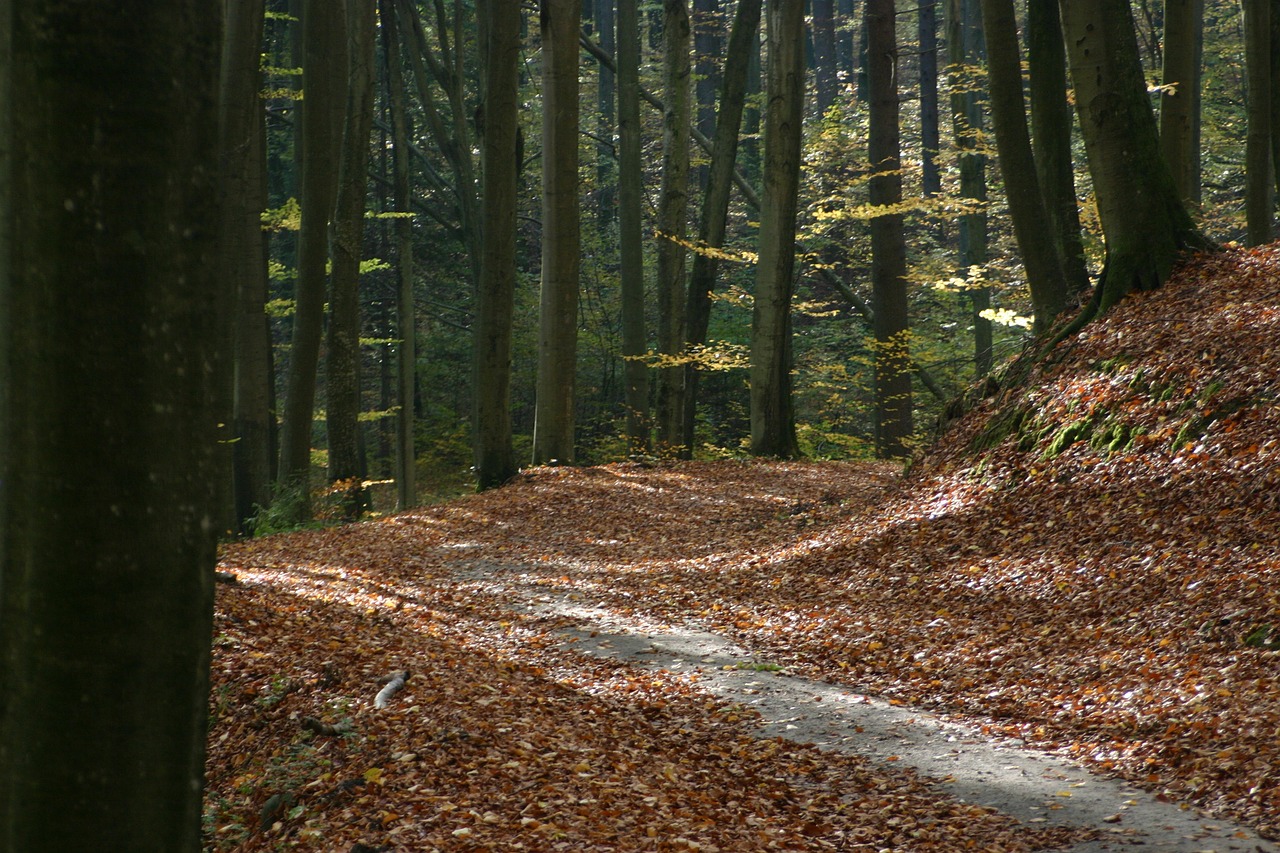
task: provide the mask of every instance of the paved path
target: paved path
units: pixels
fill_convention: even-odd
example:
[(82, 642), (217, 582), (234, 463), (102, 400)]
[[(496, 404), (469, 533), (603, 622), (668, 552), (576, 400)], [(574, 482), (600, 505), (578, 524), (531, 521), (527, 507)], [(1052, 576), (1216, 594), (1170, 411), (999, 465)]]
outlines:
[(757, 668), (769, 664), (719, 635), (681, 626), (643, 623), (585, 603), (577, 596), (555, 595), (489, 565), (468, 577), (488, 590), (503, 593), (516, 607), (537, 615), (568, 617), (576, 626), (561, 630), (566, 645), (588, 654), (679, 672), (697, 670), (700, 686), (719, 697), (755, 709), (762, 717), (761, 737), (778, 736), (905, 766), (938, 780), (942, 790), (963, 801), (990, 806), (1025, 822), (1075, 825), (1097, 828), (1100, 838), (1070, 848), (1070, 853), (1132, 850), (1153, 853), (1197, 853), (1238, 851), (1280, 853), (1280, 846), (1258, 838), (1251, 830), (1227, 821), (1209, 819), (1182, 805), (1157, 800), (1152, 794), (1095, 773), (1068, 759), (1022, 746), (1018, 741), (992, 739), (971, 727), (860, 694), (849, 688)]

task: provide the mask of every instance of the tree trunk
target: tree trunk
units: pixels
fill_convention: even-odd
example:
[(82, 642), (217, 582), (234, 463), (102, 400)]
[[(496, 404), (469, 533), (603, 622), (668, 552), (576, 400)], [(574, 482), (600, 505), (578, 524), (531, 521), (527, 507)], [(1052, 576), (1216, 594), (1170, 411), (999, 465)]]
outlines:
[[(616, 86), (615, 73), (601, 65), (599, 69), (597, 93), (598, 143), (596, 148), (597, 156), (596, 222), (599, 233), (606, 236), (617, 220), (617, 190), (616, 157), (613, 147), (609, 142), (615, 134), (616, 114), (615, 104)], [(602, 49), (611, 55), (616, 52), (616, 29), (614, 0), (594, 0), (596, 28)]]
[(1248, 123), (1246, 142), (1246, 190), (1247, 244), (1253, 246), (1264, 244), (1272, 240), (1274, 213), (1274, 192), (1271, 156), (1271, 117), (1272, 105), (1270, 0), (1243, 0), (1247, 83), (1246, 99)]
[[(707, 184), (701, 209), (698, 239), (700, 245), (715, 248), (723, 247), (745, 99), (747, 75), (753, 43), (757, 42), (762, 0), (739, 0), (731, 30), (724, 68)], [(687, 343), (699, 346), (706, 343), (711, 310), (711, 294), (715, 287), (719, 262), (712, 253), (700, 252), (693, 257), (687, 304)], [(696, 363), (685, 364), (685, 396), (683, 445), (691, 450), (694, 446), (695, 419), (700, 371)]]
[(484, 189), (482, 208), (484, 241), (473, 334), (475, 462), (478, 488), (482, 490), (502, 485), (518, 471), (513, 450), (510, 393), (516, 261), (518, 191), (519, 75), (522, 17), (520, 6), (498, 0), (485, 0), (479, 11), (486, 22), (487, 43), (482, 46), (485, 127), (481, 142)]
[(1024, 105), (1020, 53), (1013, 0), (982, 0), (982, 11), (987, 52), (991, 118), (996, 136), (999, 163), (1005, 186), (1013, 228), (1023, 260), (1032, 299), (1036, 332), (1044, 333), (1065, 306), (1067, 287), (1054, 241), (1043, 239), (1043, 228), (1048, 219), (1032, 153)]
[(1200, 106), (1201, 67), (1198, 45), (1203, 24), (1203, 0), (1165, 0), (1164, 18), (1163, 87), (1160, 99), (1160, 138), (1161, 150), (1180, 198), (1198, 201), (1200, 180), (1197, 168), (1195, 127)]
[(269, 326), (265, 308), (268, 286), (261, 215), (266, 206), (263, 110), (259, 94), (264, 15), (264, 0), (235, 0), (227, 4), (219, 105), (220, 187), (219, 271), (222, 278), (232, 289), (236, 308), (227, 315), (234, 318), (233, 420), (235, 441), (232, 445), (236, 530), (242, 530), (258, 508), (269, 505), (271, 497), (271, 390)]
[(292, 344), (290, 348), (281, 438), (279, 477), (282, 489), (296, 494), (299, 519), (310, 515), (309, 490), (311, 444), (319, 351), (322, 335), (330, 218), (334, 211), (337, 188), (338, 157), (346, 80), (345, 0), (304, 0), (302, 28), (305, 98), (300, 103), (301, 119), (297, 147), (301, 162), (300, 173), (301, 214)]
[(648, 412), (649, 370), (641, 359), (647, 348), (644, 296), (644, 271), (642, 226), (643, 178), (639, 83), (640, 45), (639, 22), (636, 0), (618, 0), (619, 153), (619, 232), (622, 345), (628, 446), (632, 454), (647, 453), (650, 447), (650, 426)]
[(1033, 154), (1052, 236), (1060, 258), (1068, 296), (1077, 296), (1087, 290), (1090, 284), (1082, 240), (1071, 147), (1072, 116), (1067, 95), (1066, 60), (1060, 17), (1056, 4), (1045, 2), (1029, 2), (1027, 8), (1027, 48), (1030, 77), (1030, 107), (1033, 141)]
[(812, 30), (816, 108), (819, 117), (825, 117), (828, 111), (835, 102), (838, 91), (838, 64), (836, 44), (835, 17), (835, 0), (812, 0)]
[(756, 455), (791, 459), (800, 455), (795, 429), (791, 384), (792, 353), (790, 316), (794, 274), (794, 251), (798, 191), (803, 138), (802, 125), (805, 90), (804, 69), (804, 27), (803, 4), (789, 0), (768, 0), (766, 5), (768, 53), (767, 89), (766, 93), (764, 182), (750, 352), (751, 452)]
[[(696, 107), (695, 124), (701, 134), (709, 139), (714, 137), (716, 116), (716, 94), (720, 87), (722, 75), (721, 69), (724, 47), (724, 28), (719, 0), (695, 0), (692, 20), (694, 40), (694, 100)], [(701, 165), (691, 172), (691, 184), (704, 193), (709, 179), (709, 166)]]
[(1195, 228), (1163, 159), (1141, 67), (1131, 13), (1127, 4), (1118, 0), (1060, 0), (1078, 112), (1107, 248), (1105, 268), (1092, 306), (1073, 327), (1110, 308), (1132, 290), (1155, 289), (1167, 279), (1177, 258), (1186, 249), (1208, 248), (1210, 244)]
[(683, 428), (683, 365), (678, 362), (684, 351), (685, 333), (685, 282), (691, 110), (691, 69), (690, 60), (691, 30), (687, 0), (665, 0), (663, 29), (664, 47), (663, 76), (664, 80), (663, 153), (661, 185), (657, 216), (658, 246), (657, 253), (658, 351), (676, 363), (658, 367), (656, 410), (657, 441), (661, 452), (679, 456)]
[(941, 193), (942, 185), (937, 157), (940, 147), (939, 108), (937, 82), (937, 31), (936, 10), (937, 0), (922, 0), (919, 8), (917, 26), (919, 49), (920, 111), (922, 150), (922, 188), (924, 197), (932, 197)]
[(541, 0), (540, 12), (543, 58), (543, 231), (541, 291), (533, 457), (533, 464), (571, 464), (574, 460), (574, 409), (580, 252), (580, 204), (578, 180), (578, 43), (582, 0)]
[[(906, 254), (901, 213), (887, 213), (871, 219), (873, 309), (875, 342), (875, 437), (877, 454), (883, 458), (898, 458), (909, 454), (908, 441), (912, 433), (912, 392)], [(891, 207), (902, 201), (898, 94), (895, 75), (897, 54), (893, 0), (867, 0), (866, 13), (868, 91), (870, 98), (868, 149), (872, 178), (869, 185), (870, 204)]]
[(229, 364), (217, 314), (230, 308), (218, 280), (218, 78), (221, 4), (157, 4), (127, 0), (83, 0), (77, 3), (0, 0), (0, 402), (0, 849), (7, 851), (136, 850), (199, 852), (216, 533), (217, 424), (230, 422), (229, 398), (218, 391)]
[(395, 471), (397, 487), (397, 510), (407, 510), (416, 504), (416, 459), (414, 439), (414, 392), (416, 376), (416, 320), (413, 282), (414, 278), (410, 175), (410, 128), (406, 102), (406, 89), (402, 68), (401, 40), (392, 0), (380, 0), (379, 8), (388, 76), (388, 90), (392, 123), (393, 192), (396, 217), (394, 226), (397, 264), (396, 325), (398, 340), (396, 344), (397, 400)]
[(363, 254), (364, 219), (374, 87), (375, 0), (347, 0), (348, 42), (349, 64), (346, 115), (340, 156), (339, 187), (333, 224), (330, 311), (326, 365), (328, 476), (331, 483), (344, 482), (343, 516), (356, 519), (367, 507), (362, 481), (366, 475), (359, 432), (361, 351), (359, 341), (361, 326), (359, 295), (360, 264)]
[[(986, 158), (979, 143), (983, 132), (984, 114), (976, 71), (985, 59), (985, 48), (979, 11), (979, 0), (949, 0), (947, 45), (954, 77), (951, 83), (951, 103), (955, 141), (959, 153), (960, 195), (977, 203), (974, 210), (961, 215), (959, 222), (960, 269), (967, 278), (969, 269), (986, 266), (988, 259)], [(976, 377), (984, 376), (991, 371), (993, 341), (992, 322), (981, 314), (990, 307), (989, 287), (972, 285), (968, 292), (974, 329), (974, 367)]]

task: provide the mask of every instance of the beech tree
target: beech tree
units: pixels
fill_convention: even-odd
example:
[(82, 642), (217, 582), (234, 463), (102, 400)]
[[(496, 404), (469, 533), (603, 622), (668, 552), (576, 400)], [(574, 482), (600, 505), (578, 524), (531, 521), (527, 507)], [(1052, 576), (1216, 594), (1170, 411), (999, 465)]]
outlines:
[(639, 92), (640, 41), (636, 0), (618, 0), (618, 43), (619, 231), (621, 346), (624, 362), (624, 391), (628, 448), (631, 453), (647, 452), (650, 445), (650, 424), (648, 414), (648, 369), (641, 359), (647, 348), (645, 315), (642, 219), (642, 144), (640, 123)]
[(1274, 187), (1272, 177), (1272, 81), (1271, 0), (1243, 0), (1247, 84), (1246, 89), (1246, 105), (1248, 123), (1246, 137), (1246, 194), (1247, 238), (1249, 245), (1258, 245), (1271, 241), (1273, 230)]
[(197, 853), (201, 848), (202, 783), (213, 601), (217, 483), (230, 472), (217, 468), (216, 431), (231, 415), (218, 389), (228, 365), (217, 313), (229, 307), (219, 294), (214, 238), (218, 231), (217, 93), (222, 10), (219, 3), (156, 4), (134, 0), (0, 1), (0, 339), (0, 779), (0, 851), (145, 850)]
[(1161, 149), (1180, 197), (1196, 204), (1200, 199), (1199, 157), (1196, 149), (1197, 145), (1201, 92), (1201, 50), (1204, 9), (1204, 0), (1165, 0), (1164, 15), (1164, 43), (1159, 128)]

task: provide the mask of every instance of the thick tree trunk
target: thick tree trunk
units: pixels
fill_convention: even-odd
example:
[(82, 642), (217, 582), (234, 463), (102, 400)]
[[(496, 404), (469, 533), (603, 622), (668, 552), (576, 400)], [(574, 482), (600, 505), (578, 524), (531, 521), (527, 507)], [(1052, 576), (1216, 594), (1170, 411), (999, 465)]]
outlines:
[(639, 102), (640, 33), (636, 0), (618, 0), (619, 160), (619, 225), (621, 316), (626, 415), (626, 431), (630, 453), (647, 453), (650, 447), (650, 425), (648, 413), (649, 371), (641, 359), (647, 348), (644, 290), (644, 269), (642, 224), (643, 184), (642, 147)]
[(1073, 120), (1067, 94), (1065, 47), (1063, 41), (1060, 15), (1056, 4), (1048, 2), (1030, 2), (1027, 8), (1027, 48), (1030, 77), (1030, 109), (1033, 140), (1033, 154), (1053, 238), (1060, 260), (1069, 298), (1088, 290), (1090, 283), (1082, 239), (1071, 146)]
[[(701, 245), (716, 248), (723, 247), (744, 106), (747, 76), (753, 44), (757, 40), (761, 11), (761, 0), (739, 0), (729, 38), (709, 169), (709, 175), (701, 210), (698, 239)], [(691, 345), (706, 344), (711, 310), (711, 294), (714, 289), (719, 263), (712, 253), (700, 252), (693, 257), (687, 304), (687, 342)], [(686, 364), (683, 446), (693, 449), (698, 388), (700, 372), (696, 363)]]
[(216, 425), (232, 415), (216, 389), (229, 365), (216, 314), (229, 307), (217, 292), (217, 105), (221, 9), (219, 3), (159, 4), (122, 0), (0, 2), (0, 340), (0, 765), (0, 851), (140, 850), (197, 853), (201, 848), (202, 787), (215, 550)]
[(797, 202), (803, 137), (802, 126), (805, 89), (803, 5), (789, 0), (767, 0), (768, 71), (766, 92), (764, 185), (750, 353), (751, 451), (754, 455), (793, 459), (800, 454), (795, 430), (791, 383), (792, 353), (790, 316), (794, 274), (794, 254)]
[(656, 409), (657, 442), (662, 453), (680, 455), (683, 420), (682, 410), (684, 369), (678, 360), (685, 350), (685, 283), (690, 145), (691, 99), (691, 24), (686, 0), (664, 0), (663, 47), (664, 96), (662, 177), (657, 216), (658, 245), (657, 256), (658, 351), (677, 363), (658, 367)]
[(481, 140), (484, 189), (482, 208), (484, 240), (473, 337), (475, 462), (478, 488), (482, 490), (502, 485), (518, 471), (513, 450), (510, 393), (516, 263), (519, 107), (519, 57), (521, 42), (522, 13), (518, 6), (498, 0), (486, 0), (480, 11), (486, 22), (487, 42), (483, 47), (485, 128)]
[(1180, 197), (1187, 200), (1198, 201), (1200, 180), (1197, 167), (1195, 133), (1200, 105), (1200, 85), (1201, 75), (1199, 43), (1203, 22), (1203, 0), (1165, 0), (1164, 17), (1163, 87), (1160, 99), (1160, 138), (1161, 150)]
[(1013, 0), (982, 0), (982, 10), (987, 52), (991, 115), (1013, 228), (1023, 260), (1032, 299), (1036, 332), (1045, 332), (1065, 306), (1067, 288), (1054, 240), (1043, 239), (1043, 226), (1049, 221), (1032, 153), (1024, 103), (1020, 53)]
[(359, 295), (360, 264), (363, 254), (364, 221), (374, 86), (375, 0), (347, 0), (349, 70), (348, 75), (346, 117), (340, 154), (339, 183), (331, 245), (331, 291), (326, 363), (326, 393), (328, 449), (328, 477), (331, 483), (344, 482), (343, 515), (357, 518), (367, 506), (362, 481), (366, 474), (359, 431), (360, 393), (359, 387), (361, 354), (359, 340), (361, 325)]
[(1080, 322), (1111, 307), (1131, 291), (1157, 288), (1167, 279), (1177, 258), (1184, 250), (1210, 247), (1210, 243), (1196, 230), (1160, 152), (1158, 137), (1141, 66), (1129, 5), (1121, 0), (1060, 0), (1077, 106), (1107, 248), (1105, 268), (1091, 311), (1081, 315)]
[(300, 156), (301, 220), (292, 343), (290, 347), (281, 438), (279, 474), (282, 489), (296, 494), (300, 516), (310, 516), (309, 487), (311, 444), (320, 344), (322, 336), (327, 263), (329, 256), (329, 223), (335, 207), (341, 127), (345, 104), (346, 69), (345, 4), (342, 0), (304, 0), (302, 28), (305, 90), (297, 148)]
[[(884, 458), (898, 458), (909, 454), (908, 441), (912, 433), (912, 392), (906, 254), (901, 213), (886, 213), (871, 220), (875, 372), (875, 438), (877, 454)], [(897, 56), (893, 0), (867, 0), (866, 12), (868, 93), (870, 97), (868, 152), (872, 177), (869, 186), (869, 198), (872, 205), (891, 207), (902, 201), (898, 94), (895, 75)]]
[(395, 466), (397, 489), (397, 509), (404, 510), (416, 505), (416, 459), (414, 439), (414, 394), (416, 375), (416, 316), (413, 283), (414, 279), (410, 175), (410, 131), (405, 84), (402, 68), (401, 40), (392, 0), (379, 0), (380, 20), (388, 73), (388, 90), (392, 123), (393, 189), (395, 210), (398, 215), (394, 225), (397, 264), (396, 327), (399, 340), (396, 344), (397, 402)]
[(580, 205), (578, 175), (578, 45), (582, 0), (542, 0), (540, 11), (543, 58), (543, 228), (541, 289), (533, 464), (571, 464), (574, 460), (574, 411), (580, 254)]
[[(985, 48), (979, 11), (979, 0), (949, 0), (947, 40), (950, 64), (953, 70), (951, 102), (954, 137), (959, 154), (960, 196), (976, 202), (975, 209), (961, 215), (958, 225), (961, 272), (966, 278), (973, 267), (985, 267), (988, 258), (986, 157), (979, 143), (984, 128), (984, 113), (976, 71), (985, 59)], [(973, 286), (968, 292), (974, 329), (974, 367), (976, 376), (984, 376), (991, 371), (993, 341), (992, 322), (981, 314), (990, 307), (989, 287)]]
[(234, 318), (233, 426), (236, 440), (232, 443), (236, 530), (241, 530), (258, 508), (270, 504), (272, 475), (270, 341), (268, 320), (265, 309), (268, 286), (261, 215), (266, 205), (263, 109), (258, 93), (261, 87), (260, 63), (264, 18), (264, 0), (236, 0), (227, 4), (220, 90), (219, 125), (221, 209), (219, 235), (219, 268), (223, 281), (233, 290), (235, 307), (227, 316)]
[(1271, 24), (1270, 20), (1271, 0), (1243, 0), (1247, 83), (1246, 97), (1248, 124), (1246, 140), (1246, 204), (1248, 245), (1262, 245), (1272, 240), (1274, 215), (1274, 188), (1272, 172), (1272, 135)]

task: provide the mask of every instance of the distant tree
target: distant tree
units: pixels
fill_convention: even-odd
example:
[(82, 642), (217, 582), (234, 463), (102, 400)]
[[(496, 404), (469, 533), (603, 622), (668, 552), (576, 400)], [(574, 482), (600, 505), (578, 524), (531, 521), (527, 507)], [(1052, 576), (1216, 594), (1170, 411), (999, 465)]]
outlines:
[(510, 479), (517, 471), (513, 447), (510, 389), (515, 286), (516, 282), (519, 103), (519, 54), (521, 46), (522, 14), (518, 5), (497, 0), (484, 0), (478, 8), (486, 35), (481, 47), (484, 84), (482, 109), (485, 119), (481, 142), (484, 189), (482, 211), (484, 241), (473, 335), (473, 378), (475, 383), (474, 450), (477, 484), (481, 490), (498, 486)]
[[(687, 0), (664, 0), (663, 37), (663, 144), (662, 173), (657, 215), (658, 246), (657, 253), (658, 351), (672, 359), (683, 355), (685, 339), (685, 283), (692, 102), (690, 50), (691, 46), (691, 25)], [(664, 452), (679, 452), (683, 422), (683, 365), (660, 366), (657, 372), (656, 426), (658, 444)]]
[(988, 61), (991, 119), (995, 130), (999, 164), (1004, 183), (1014, 232), (1023, 260), (1031, 294), (1036, 332), (1045, 332), (1065, 306), (1067, 287), (1055, 241), (1044, 239), (1044, 224), (1049, 221), (1032, 153), (1023, 94), (1022, 66), (1013, 0), (981, 0)]
[(838, 90), (838, 65), (837, 42), (835, 22), (835, 0), (812, 0), (812, 31), (815, 102), (816, 109), (819, 116), (824, 116), (835, 102)]
[(542, 42), (543, 118), (542, 123), (543, 169), (542, 269), (533, 464), (571, 464), (574, 460), (574, 416), (580, 252), (580, 206), (578, 174), (578, 47), (582, 0), (541, 0), (540, 27)]
[(906, 253), (903, 214), (894, 208), (902, 202), (902, 185), (899, 124), (899, 96), (896, 80), (897, 52), (894, 0), (868, 0), (864, 11), (868, 43), (866, 67), (870, 101), (868, 147), (871, 174), (869, 197), (871, 204), (886, 209), (870, 222), (872, 253), (871, 273), (873, 294), (875, 373), (875, 438), (877, 455), (888, 459), (908, 455), (907, 442), (912, 433), (912, 389)]
[(758, 456), (793, 458), (800, 454), (796, 436), (791, 381), (792, 359), (791, 301), (794, 284), (794, 250), (802, 144), (802, 125), (805, 89), (803, 4), (790, 0), (766, 0), (768, 55), (765, 124), (765, 149), (759, 247), (750, 352), (751, 452)]
[[(617, 222), (617, 189), (616, 156), (611, 140), (614, 135), (616, 120), (616, 74), (602, 65), (599, 70), (597, 88), (597, 160), (596, 217), (597, 227), (603, 235)], [(594, 0), (594, 20), (601, 47), (606, 53), (613, 55), (616, 51), (616, 20), (614, 0)]]
[(925, 197), (937, 196), (942, 190), (941, 173), (937, 159), (940, 145), (939, 110), (938, 86), (937, 0), (923, 0), (919, 6), (917, 17), (917, 30), (919, 57), (919, 89), (921, 144), (922, 187)]
[(0, 329), (0, 850), (27, 853), (82, 850), (199, 852), (215, 553), (215, 484), (229, 473), (216, 467), (217, 426), (231, 415), (218, 388), (229, 365), (216, 314), (228, 306), (219, 294), (217, 114), (221, 3), (159, 4), (134, 0), (2, 1), (0, 9)]
[(1184, 250), (1206, 248), (1211, 244), (1196, 229), (1161, 154), (1157, 130), (1139, 57), (1134, 25), (1128, 3), (1123, 0), (1060, 0), (1077, 108), (1106, 244), (1106, 263), (1090, 309), (1079, 316), (1072, 329), (1115, 304), (1132, 291), (1158, 288), (1168, 277), (1175, 262)]

